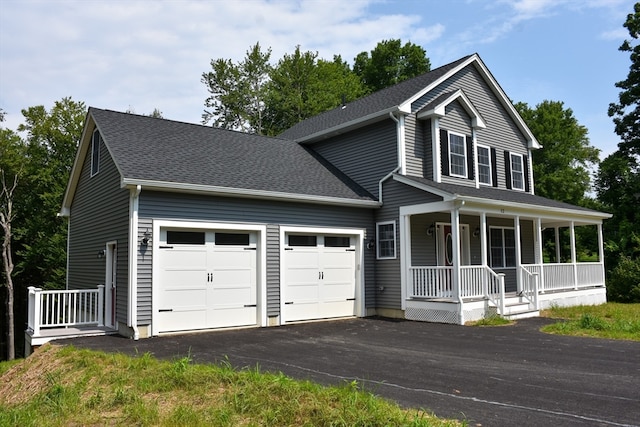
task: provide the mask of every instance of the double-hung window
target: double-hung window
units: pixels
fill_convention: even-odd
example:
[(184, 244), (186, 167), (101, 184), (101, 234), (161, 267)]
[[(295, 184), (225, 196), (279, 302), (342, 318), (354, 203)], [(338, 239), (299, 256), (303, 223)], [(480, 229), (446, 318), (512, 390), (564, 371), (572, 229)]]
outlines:
[(478, 178), (480, 183), (483, 184), (492, 185), (492, 170), (490, 150), (489, 147), (478, 145), (477, 147), (478, 169)]
[(377, 259), (396, 259), (396, 238), (395, 221), (391, 221), (389, 222), (383, 222), (377, 223)]
[(515, 233), (513, 228), (506, 228), (492, 227), (490, 230), (490, 262), (492, 268), (516, 267)]
[(519, 154), (510, 153), (511, 171), (511, 185), (513, 189), (521, 190), (525, 189), (523, 156)]
[(465, 136), (449, 132), (449, 137), (450, 170), (451, 175), (464, 178), (467, 178), (467, 168), (466, 151)]

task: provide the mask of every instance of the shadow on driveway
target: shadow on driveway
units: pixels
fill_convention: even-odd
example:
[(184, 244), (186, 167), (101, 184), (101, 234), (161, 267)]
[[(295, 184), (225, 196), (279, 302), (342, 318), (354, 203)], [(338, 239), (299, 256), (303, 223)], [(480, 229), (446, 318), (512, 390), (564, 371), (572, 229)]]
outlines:
[(136, 341), (115, 336), (89, 337), (64, 340), (58, 343), (132, 355), (148, 353), (160, 359), (175, 359), (190, 355), (196, 363), (214, 363), (225, 359), (238, 368), (259, 366), (262, 371), (280, 371), (292, 377), (328, 384), (357, 380), (364, 389), (397, 402), (403, 406), (427, 409), (442, 417), (464, 419), (472, 426), (516, 426), (640, 425), (640, 343), (589, 338), (567, 337), (543, 334), (538, 329), (550, 320), (540, 318), (521, 320), (516, 325), (499, 327), (472, 327), (370, 318), (308, 323), (278, 327), (215, 331), (158, 337)]

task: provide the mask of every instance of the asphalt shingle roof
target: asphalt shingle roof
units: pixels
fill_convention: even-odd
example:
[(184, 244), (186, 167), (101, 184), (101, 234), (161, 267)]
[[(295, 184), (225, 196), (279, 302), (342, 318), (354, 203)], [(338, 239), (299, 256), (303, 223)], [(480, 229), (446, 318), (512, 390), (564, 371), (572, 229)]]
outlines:
[(376, 200), (371, 194), (331, 166), (319, 161), (306, 148), (287, 140), (260, 136), (205, 126), (93, 108), (88, 111), (94, 119), (109, 150), (123, 178), (275, 192), (366, 201)]
[(293, 126), (279, 135), (281, 137), (296, 140), (316, 133), (337, 126), (398, 106), (466, 60), (472, 55), (468, 55), (458, 60), (411, 79), (381, 90), (367, 96), (346, 104), (345, 108), (339, 107), (305, 120)]
[(403, 176), (403, 178), (417, 182), (445, 192), (454, 195), (458, 195), (464, 197), (471, 197), (499, 201), (507, 203), (515, 203), (531, 205), (546, 208), (568, 209), (582, 211), (589, 213), (595, 213), (602, 214), (602, 212), (554, 200), (520, 191), (500, 189), (492, 187), (482, 186), (478, 188), (447, 183), (440, 183), (424, 178), (409, 176)]

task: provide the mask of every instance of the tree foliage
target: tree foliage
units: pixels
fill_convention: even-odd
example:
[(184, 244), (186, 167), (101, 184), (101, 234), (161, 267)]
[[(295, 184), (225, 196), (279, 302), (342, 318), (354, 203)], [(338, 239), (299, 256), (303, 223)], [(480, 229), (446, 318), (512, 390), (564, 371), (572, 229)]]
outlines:
[(591, 187), (590, 171), (598, 162), (599, 150), (590, 145), (587, 128), (579, 124), (570, 108), (565, 109), (563, 102), (546, 100), (532, 108), (525, 103), (517, 103), (515, 106), (526, 123), (541, 144), (544, 148), (533, 151), (533, 168), (536, 193), (541, 196), (573, 204), (580, 205), (584, 203), (585, 196)]
[(408, 42), (403, 45), (400, 39), (382, 40), (370, 53), (363, 51), (356, 56), (353, 69), (371, 93), (427, 72), (430, 70), (430, 61), (426, 55), (426, 51), (421, 46)]
[[(400, 40), (383, 41), (372, 52), (371, 59), (365, 51), (356, 60), (359, 72), (353, 71), (340, 55), (335, 55), (332, 61), (318, 58), (318, 52), (304, 51), (297, 45), (293, 53), (284, 55), (275, 65), (270, 65), (271, 49), (263, 52), (258, 42), (248, 50), (243, 60), (236, 63), (228, 59), (211, 60), (211, 71), (202, 74), (202, 81), (206, 86), (210, 96), (205, 101), (205, 110), (202, 116), (203, 123), (223, 128), (268, 135), (277, 135), (300, 121), (361, 97), (371, 91), (394, 84), (429, 70), (429, 61), (422, 47), (409, 43), (401, 46)], [(385, 77), (371, 73), (378, 62), (387, 64)], [(374, 86), (367, 87), (362, 72), (366, 74)]]
[(615, 84), (618, 88), (622, 89), (617, 103), (611, 103), (608, 112), (613, 119), (616, 133), (622, 140), (619, 144), (620, 151), (624, 154), (640, 156), (640, 46), (638, 39), (640, 32), (640, 3), (634, 3), (634, 13), (628, 14), (626, 22), (622, 25), (628, 30), (631, 40), (625, 40), (618, 50), (624, 52), (630, 52), (631, 65), (626, 79)]
[(609, 113), (615, 125), (615, 132), (620, 138), (617, 151), (610, 155), (601, 163), (596, 182), (597, 197), (614, 216), (604, 223), (605, 236), (607, 240), (605, 258), (608, 280), (608, 295), (610, 299), (626, 302), (640, 302), (640, 117), (640, 46), (637, 42), (640, 31), (640, 3), (635, 3), (633, 13), (629, 14), (623, 26), (628, 30), (631, 40), (625, 40), (618, 50), (630, 53), (631, 65), (626, 79), (615, 84), (622, 90), (619, 94), (617, 103), (610, 104)]

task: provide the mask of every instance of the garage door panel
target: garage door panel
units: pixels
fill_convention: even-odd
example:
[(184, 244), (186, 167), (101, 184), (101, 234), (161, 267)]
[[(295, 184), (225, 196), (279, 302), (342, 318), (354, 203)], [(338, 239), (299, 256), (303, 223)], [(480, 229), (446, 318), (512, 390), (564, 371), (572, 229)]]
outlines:
[(354, 288), (351, 283), (337, 282), (335, 283), (324, 283), (320, 297), (320, 302), (335, 301), (343, 301), (349, 299), (353, 299), (355, 296)]
[[(180, 242), (169, 245), (161, 240), (157, 258), (160, 265), (159, 284), (156, 289), (159, 294), (156, 298), (157, 310), (154, 315), (154, 328), (160, 332), (252, 325), (257, 324), (257, 250), (255, 233), (245, 233), (251, 237), (237, 245), (230, 245), (228, 239), (224, 244), (216, 245), (215, 230), (195, 231), (206, 235), (201, 244), (196, 245)], [(166, 239), (167, 233), (161, 230), (161, 238)]]
[(319, 298), (319, 287), (317, 283), (317, 277), (315, 282), (299, 283), (294, 284), (290, 284), (287, 288), (286, 297), (286, 302), (302, 303), (305, 302), (317, 302)]

